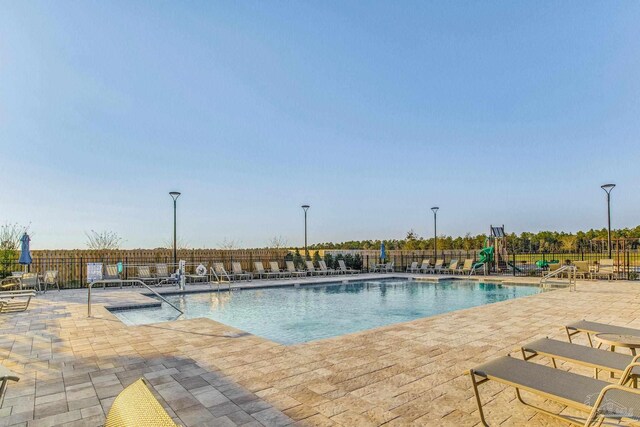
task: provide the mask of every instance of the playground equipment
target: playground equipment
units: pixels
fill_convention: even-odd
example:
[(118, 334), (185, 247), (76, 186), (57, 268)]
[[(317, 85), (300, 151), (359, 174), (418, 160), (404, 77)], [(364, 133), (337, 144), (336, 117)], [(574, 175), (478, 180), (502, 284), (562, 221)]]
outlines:
[(504, 225), (495, 227), (491, 225), (489, 235), (485, 240), (484, 248), (479, 252), (479, 260), (473, 266), (473, 271), (477, 271), (475, 270), (483, 267), (485, 275), (491, 272), (498, 272), (513, 268), (518, 269), (512, 263), (508, 263), (507, 246), (507, 239), (504, 230)]

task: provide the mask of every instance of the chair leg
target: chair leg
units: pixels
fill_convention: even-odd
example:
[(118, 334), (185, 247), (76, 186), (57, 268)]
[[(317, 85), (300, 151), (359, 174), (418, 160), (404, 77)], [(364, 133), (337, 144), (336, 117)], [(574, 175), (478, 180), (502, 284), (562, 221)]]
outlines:
[[(481, 422), (484, 427), (490, 427), (486, 420), (484, 414), (483, 408), (479, 393), (478, 387), (479, 383), (476, 380), (474, 371), (470, 370), (469, 372), (471, 379), (475, 397), (478, 409)], [(480, 382), (488, 381), (486, 379)]]

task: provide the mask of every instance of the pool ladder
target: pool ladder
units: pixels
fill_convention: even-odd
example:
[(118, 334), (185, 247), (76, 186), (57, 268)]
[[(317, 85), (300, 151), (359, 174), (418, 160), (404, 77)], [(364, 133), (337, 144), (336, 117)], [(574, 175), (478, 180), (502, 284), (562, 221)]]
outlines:
[(575, 291), (576, 287), (576, 277), (577, 267), (572, 265), (565, 265), (543, 276), (540, 281), (540, 287), (546, 290), (551, 289), (552, 285), (548, 282), (550, 278), (557, 277), (563, 273), (567, 273), (568, 281), (568, 285), (569, 291)]

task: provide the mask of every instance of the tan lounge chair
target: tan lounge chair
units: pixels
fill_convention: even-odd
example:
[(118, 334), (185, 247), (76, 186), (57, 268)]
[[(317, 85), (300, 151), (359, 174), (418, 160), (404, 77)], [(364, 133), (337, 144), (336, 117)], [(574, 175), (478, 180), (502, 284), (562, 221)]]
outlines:
[(462, 275), (468, 275), (472, 272), (473, 266), (473, 259), (467, 258), (464, 262), (462, 268), (457, 271)]
[(572, 337), (580, 333), (586, 333), (591, 347), (593, 347), (593, 342), (591, 336), (592, 335), (603, 333), (625, 335), (640, 337), (640, 329), (624, 327), (602, 323), (588, 321), (586, 320), (582, 320), (565, 326), (565, 328), (569, 341), (572, 342)]
[(601, 418), (621, 418), (638, 417), (631, 412), (640, 407), (640, 390), (624, 386), (630, 380), (632, 369), (640, 364), (632, 363), (625, 370), (618, 384), (614, 384), (604, 381), (505, 356), (491, 361), (469, 371), (482, 425), (488, 426), (479, 392), (478, 386), (488, 381), (493, 381), (515, 388), (517, 399), (522, 403), (542, 413), (571, 424), (576, 424), (576, 419), (557, 414), (523, 401), (522, 390), (571, 408), (590, 413), (583, 426), (590, 426), (594, 421), (601, 422)]
[(6, 392), (8, 381), (13, 381), (18, 382), (20, 378), (15, 374), (4, 366), (0, 366), (0, 408), (2, 406)]
[(354, 269), (350, 267), (347, 267), (345, 261), (339, 258), (338, 263), (338, 270), (343, 273), (346, 274), (356, 274), (361, 273), (361, 270)]
[(0, 313), (5, 313), (27, 311), (31, 298), (36, 296), (36, 290), (15, 290), (13, 291), (4, 291), (0, 292)]
[(591, 273), (591, 278), (607, 277), (608, 280), (617, 279), (617, 271), (613, 259), (601, 259), (599, 261), (597, 271)]
[(270, 272), (278, 275), (277, 276), (277, 277), (281, 277), (283, 278), (290, 277), (290, 274), (285, 270), (281, 270), (278, 262), (276, 261), (271, 261), (269, 262), (270, 266)]
[(105, 427), (126, 427), (130, 426), (141, 427), (178, 427), (149, 389), (145, 380), (141, 378), (130, 385), (118, 394), (113, 403), (106, 418)]
[(520, 348), (524, 360), (529, 360), (537, 356), (546, 357), (551, 359), (554, 367), (557, 367), (556, 363), (556, 359), (562, 360), (595, 369), (594, 375), (597, 379), (599, 371), (603, 370), (613, 373), (622, 374), (629, 364), (638, 362), (640, 355), (636, 356), (632, 356), (620, 353), (569, 343), (548, 338), (543, 338), (527, 344)]
[(319, 270), (314, 267), (313, 261), (305, 261), (305, 264), (307, 268), (307, 272), (309, 272), (311, 276), (316, 275), (321, 275), (326, 274), (326, 273)]
[(153, 276), (149, 267), (151, 266), (146, 265), (142, 266), (137, 266), (137, 275), (135, 279), (139, 280), (146, 284), (156, 284), (159, 282), (158, 278)]
[(230, 282), (232, 281), (232, 277), (227, 273), (223, 263), (217, 262), (213, 262), (213, 266), (210, 270), (212, 275), (217, 282), (221, 282), (225, 281)]
[(443, 272), (449, 273), (451, 274), (455, 274), (458, 268), (458, 263), (459, 263), (458, 259), (454, 259), (452, 260), (451, 260), (448, 267), (444, 268), (443, 267)]
[(267, 278), (278, 277), (280, 273), (274, 273), (265, 271), (263, 264), (261, 261), (255, 261), (254, 263), (255, 273), (259, 278), (263, 278), (263, 277)]
[(232, 262), (232, 270), (233, 276), (239, 280), (241, 280), (245, 279), (249, 281), (252, 280), (252, 275), (250, 272), (243, 270), (240, 262)]
[(293, 262), (294, 261), (286, 261), (286, 265), (288, 273), (293, 277), (293, 276), (302, 277), (306, 277), (307, 273), (306, 271), (298, 270), (296, 268)]

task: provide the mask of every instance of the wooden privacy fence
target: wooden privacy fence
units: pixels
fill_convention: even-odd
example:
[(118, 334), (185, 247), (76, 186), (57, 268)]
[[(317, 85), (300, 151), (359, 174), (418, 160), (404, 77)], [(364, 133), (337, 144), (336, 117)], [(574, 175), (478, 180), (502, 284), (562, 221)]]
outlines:
[[(86, 267), (87, 263), (115, 264), (119, 262), (123, 263), (124, 269), (123, 273), (125, 277), (136, 275), (135, 267), (139, 265), (151, 265), (159, 263), (173, 264), (173, 251), (169, 249), (136, 249), (130, 250), (35, 250), (31, 252), (33, 262), (28, 269), (33, 272), (43, 273), (47, 270), (57, 270), (61, 287), (70, 288), (86, 287)], [(196, 266), (201, 263), (208, 267), (214, 262), (223, 262), (229, 269), (232, 262), (240, 262), (244, 270), (253, 271), (253, 261), (261, 261), (266, 263), (273, 260), (283, 263), (285, 256), (289, 253), (288, 249), (223, 250), (212, 249), (177, 250), (177, 260), (186, 260), (189, 272), (193, 272)], [(18, 264), (19, 251), (10, 258), (0, 261), (0, 276), (5, 277), (15, 271), (23, 271), (27, 268)]]

